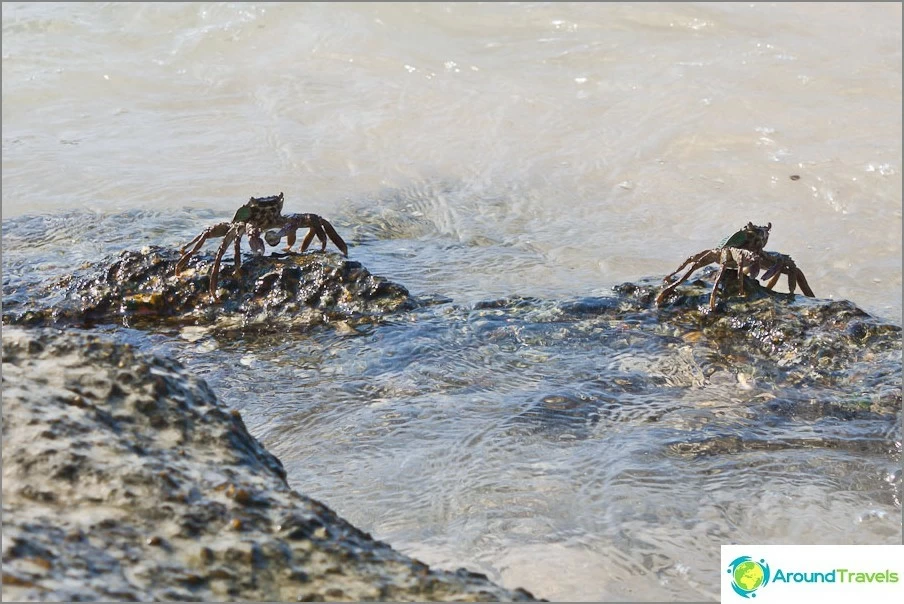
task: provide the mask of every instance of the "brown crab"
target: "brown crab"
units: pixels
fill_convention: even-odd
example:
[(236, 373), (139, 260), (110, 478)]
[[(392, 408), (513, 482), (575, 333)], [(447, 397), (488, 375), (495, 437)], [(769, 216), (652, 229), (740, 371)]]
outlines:
[(281, 191), (280, 195), (256, 198), (252, 197), (238, 209), (231, 222), (223, 222), (205, 229), (181, 249), (182, 255), (175, 268), (177, 276), (192, 257), (208, 239), (222, 237), (223, 241), (218, 250), (210, 274), (210, 294), (216, 297), (219, 270), (222, 258), (230, 243), (234, 243), (235, 255), (235, 272), (239, 273), (241, 266), (241, 238), (247, 235), (253, 253), (257, 255), (263, 254), (265, 247), (260, 233), (266, 229), (278, 229), (267, 231), (263, 236), (272, 247), (278, 245), (282, 237), (286, 235), (287, 241), (285, 251), (289, 252), (296, 241), (296, 232), (300, 227), (310, 229), (302, 243), (300, 251), (305, 252), (316, 234), (322, 245), (320, 250), (326, 250), (327, 236), (344, 255), (348, 255), (347, 245), (329, 222), (318, 215), (309, 213), (281, 215), (285, 195)]
[[(726, 269), (737, 271), (739, 280), (739, 293), (744, 296), (744, 279), (746, 274), (756, 279), (762, 269), (766, 270), (760, 278), (767, 282), (766, 288), (771, 290), (783, 273), (788, 276), (789, 293), (794, 294), (798, 285), (806, 296), (815, 297), (803, 273), (789, 256), (764, 250), (771, 228), (771, 222), (764, 226), (757, 226), (751, 222), (732, 235), (726, 238), (715, 248), (703, 251), (688, 258), (672, 273), (665, 277), (663, 281), (666, 285), (656, 298), (656, 304), (660, 305), (674, 291), (677, 286), (689, 278), (692, 273), (708, 264), (717, 263), (720, 267), (710, 297), (709, 309), (714, 311), (717, 290)], [(674, 282), (669, 281), (687, 265), (692, 265), (684, 275)]]

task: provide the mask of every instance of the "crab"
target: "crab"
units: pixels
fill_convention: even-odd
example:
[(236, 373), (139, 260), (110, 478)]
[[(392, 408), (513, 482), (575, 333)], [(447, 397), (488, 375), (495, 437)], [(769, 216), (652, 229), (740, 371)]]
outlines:
[[(252, 197), (237, 210), (231, 222), (223, 222), (206, 228), (180, 250), (182, 255), (175, 267), (175, 274), (179, 274), (191, 258), (209, 238), (223, 238), (210, 271), (210, 294), (215, 298), (221, 261), (230, 243), (234, 244), (235, 253), (234, 270), (238, 274), (241, 268), (241, 238), (247, 235), (252, 252), (260, 256), (265, 250), (264, 239), (272, 246), (278, 245), (282, 237), (286, 236), (285, 252), (291, 252), (296, 240), (296, 231), (300, 228), (310, 229), (302, 243), (300, 251), (305, 252), (315, 236), (321, 241), (321, 251), (326, 250), (327, 236), (344, 255), (348, 255), (347, 245), (328, 221), (316, 214), (306, 213), (282, 215), (284, 196), (282, 192), (278, 195), (256, 198)], [(276, 229), (265, 231), (263, 239), (260, 233), (266, 229)]]
[[(744, 279), (746, 274), (756, 279), (761, 270), (765, 270), (760, 279), (767, 282), (765, 287), (771, 291), (782, 274), (787, 275), (789, 292), (793, 295), (799, 285), (803, 294), (809, 297), (815, 297), (803, 273), (796, 265), (790, 256), (764, 250), (772, 225), (758, 226), (749, 221), (743, 228), (725, 239), (715, 248), (702, 251), (686, 259), (675, 271), (664, 278), (663, 282), (665, 286), (656, 298), (656, 304), (660, 305), (674, 291), (677, 286), (689, 278), (692, 273), (708, 264), (717, 263), (720, 267), (710, 296), (709, 307), (712, 312), (715, 308), (717, 290), (726, 269), (737, 271), (739, 282), (739, 293), (744, 296)], [(672, 278), (688, 265), (692, 265), (677, 281), (671, 282)]]

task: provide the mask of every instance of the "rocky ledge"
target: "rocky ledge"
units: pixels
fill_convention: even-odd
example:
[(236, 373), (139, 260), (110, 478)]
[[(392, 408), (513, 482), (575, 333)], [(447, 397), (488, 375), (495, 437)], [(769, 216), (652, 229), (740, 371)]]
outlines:
[(736, 274), (732, 271), (721, 291), (716, 311), (709, 311), (708, 302), (717, 269), (704, 270), (699, 278), (678, 289), (677, 295), (660, 308), (653, 302), (661, 286), (660, 282), (625, 283), (614, 288), (620, 301), (614, 314), (624, 321), (639, 325), (646, 322), (647, 328), (662, 336), (678, 338), (685, 343), (707, 346), (728, 366), (747, 364), (762, 377), (792, 385), (820, 385), (893, 383), (891, 390), (883, 389), (884, 397), (894, 409), (901, 410), (900, 367), (902, 343), (902, 328), (872, 316), (850, 301), (818, 299), (770, 291), (754, 279), (745, 278), (745, 296), (738, 295)]
[(778, 386), (856, 389), (871, 393), (868, 407), (883, 413), (901, 410), (901, 374), (902, 328), (866, 313), (850, 301), (817, 299), (771, 291), (747, 278), (744, 297), (737, 294), (737, 276), (725, 279), (727, 287), (721, 291), (715, 311), (709, 310), (709, 297), (717, 270), (703, 270), (698, 278), (684, 285), (661, 307), (654, 302), (661, 288), (661, 279), (647, 279), (615, 285), (612, 296), (580, 298), (562, 301), (509, 297), (477, 304), (471, 309), (461, 309), (467, 316), (504, 319), (506, 323), (530, 326), (530, 332), (543, 335), (538, 344), (557, 342), (598, 347), (602, 354), (611, 351), (645, 360), (645, 373), (658, 364), (680, 358), (682, 351), (694, 353), (710, 371), (720, 369), (756, 376), (761, 383)]
[(231, 263), (223, 262), (219, 276), (217, 300), (211, 299), (209, 270), (214, 258), (209, 254), (196, 255), (178, 276), (174, 272), (181, 254), (175, 249), (151, 246), (139, 251), (125, 251), (112, 263), (100, 262), (42, 286), (35, 291), (4, 292), (4, 323), (36, 326), (59, 325), (89, 326), (100, 323), (119, 323), (131, 326), (196, 325), (223, 329), (256, 327), (260, 330), (302, 328), (334, 321), (343, 321), (353, 324), (378, 320), (386, 314), (417, 306), (404, 287), (370, 273), (359, 263), (330, 252), (318, 252), (246, 256), (238, 275)]
[(3, 506), (2, 544), (3, 600), (245, 600), (270, 601), (367, 600), (533, 600), (528, 591), (506, 590), (475, 573), (438, 571), (401, 554), (342, 520), (331, 509), (288, 488), (281, 463), (248, 433), (239, 415), (223, 408), (205, 382), (190, 375), (177, 361), (146, 355), (102, 337), (76, 331), (3, 328), (2, 402)]

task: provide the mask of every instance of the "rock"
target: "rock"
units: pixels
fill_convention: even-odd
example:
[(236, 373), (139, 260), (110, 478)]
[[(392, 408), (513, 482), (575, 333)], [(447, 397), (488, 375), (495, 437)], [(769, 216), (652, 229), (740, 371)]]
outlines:
[(217, 301), (209, 296), (209, 271), (213, 258), (209, 253), (194, 256), (179, 276), (175, 275), (175, 266), (181, 256), (177, 250), (154, 246), (139, 251), (125, 251), (111, 264), (101, 262), (43, 286), (38, 291), (7, 297), (3, 317), (4, 323), (38, 326), (57, 325), (89, 326), (99, 323), (121, 323), (131, 326), (196, 325), (220, 328), (255, 328), (259, 330), (301, 328), (336, 321), (351, 324), (377, 320), (386, 314), (417, 306), (404, 287), (371, 274), (359, 263), (330, 252), (246, 256), (238, 276), (227, 260), (221, 266)]
[(130, 347), (84, 332), (3, 328), (3, 492), (2, 558), (4, 600), (213, 600), (236, 599), (263, 601), (370, 600), (533, 600), (525, 590), (505, 590), (477, 573), (435, 571), (350, 525), (325, 506), (288, 488), (282, 464), (248, 433), (238, 413), (225, 410), (205, 382), (192, 376), (177, 362), (140, 353)]
[(677, 289), (676, 296), (660, 308), (653, 302), (661, 286), (659, 280), (643, 280), (637, 283), (623, 283), (613, 288), (614, 296), (578, 298), (560, 301), (548, 301), (517, 296), (482, 302), (465, 311), (469, 316), (498, 317), (510, 324), (537, 331), (539, 325), (552, 325), (557, 336), (571, 342), (590, 338), (601, 348), (617, 343), (623, 354), (630, 352), (643, 356), (675, 356), (677, 347), (688, 346), (707, 351), (710, 364), (750, 367), (758, 376), (783, 385), (833, 385), (856, 379), (866, 385), (863, 375), (875, 375), (887, 383), (890, 376), (898, 388), (902, 341), (901, 327), (871, 316), (851, 302), (808, 298), (770, 291), (750, 278), (745, 286), (748, 296), (740, 297), (730, 290), (727, 296), (721, 297), (714, 313), (709, 310), (709, 296), (715, 274), (715, 269), (701, 272), (701, 277)]
[[(865, 427), (858, 438), (834, 434), (815, 434), (805, 445), (895, 453), (898, 438), (889, 437), (900, 426), (902, 327), (874, 318), (849, 301), (835, 301), (771, 292), (751, 281), (746, 286), (749, 297), (722, 296), (715, 312), (709, 311), (709, 296), (715, 271), (703, 271), (701, 278), (677, 289), (677, 296), (660, 308), (653, 303), (662, 282), (653, 280), (617, 285), (612, 296), (549, 300), (518, 297), (504, 298), (446, 312), (443, 316), (456, 334), (473, 332), (476, 339), (506, 350), (528, 349), (534, 356), (550, 358), (541, 371), (565, 373), (573, 384), (538, 392), (536, 403), (511, 421), (508, 429), (517, 434), (542, 434), (555, 439), (592, 437), (604, 425), (629, 421), (662, 422), (675, 410), (700, 404), (694, 393), (723, 384), (719, 397), (728, 396), (749, 419), (774, 425), (786, 421), (854, 421)], [(762, 441), (738, 442), (736, 436), (714, 446), (709, 435), (695, 429), (675, 430), (673, 452), (694, 455), (747, 447), (764, 448)], [(588, 351), (593, 351), (597, 362), (586, 363)], [(793, 446), (784, 438), (776, 446)]]
[[(653, 285), (625, 283), (615, 288), (616, 293), (626, 297), (616, 313), (623, 317), (655, 319), (658, 331), (690, 343), (706, 345), (731, 364), (749, 363), (759, 376), (797, 385), (829, 385), (852, 381), (865, 374), (877, 375), (887, 382), (883, 371), (901, 362), (901, 327), (873, 317), (849, 301), (816, 299), (768, 290), (755, 280), (746, 279), (746, 297), (737, 296), (736, 277), (724, 278), (730, 285), (722, 293), (715, 311), (710, 313), (708, 306), (709, 295), (717, 271), (713, 268), (703, 272), (700, 278), (677, 290), (678, 296), (659, 308), (652, 303), (660, 283)], [(900, 395), (891, 410), (900, 409)]]

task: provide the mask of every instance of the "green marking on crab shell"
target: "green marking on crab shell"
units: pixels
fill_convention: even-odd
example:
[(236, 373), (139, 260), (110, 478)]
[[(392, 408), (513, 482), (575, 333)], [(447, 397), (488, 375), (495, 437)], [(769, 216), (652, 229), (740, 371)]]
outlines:
[(738, 247), (742, 245), (746, 242), (747, 236), (746, 232), (743, 230), (737, 232), (732, 235), (725, 238), (719, 243), (718, 248), (734, 247)]
[(251, 209), (246, 205), (242, 205), (237, 211), (232, 221), (235, 222), (245, 222), (249, 218), (251, 214)]

